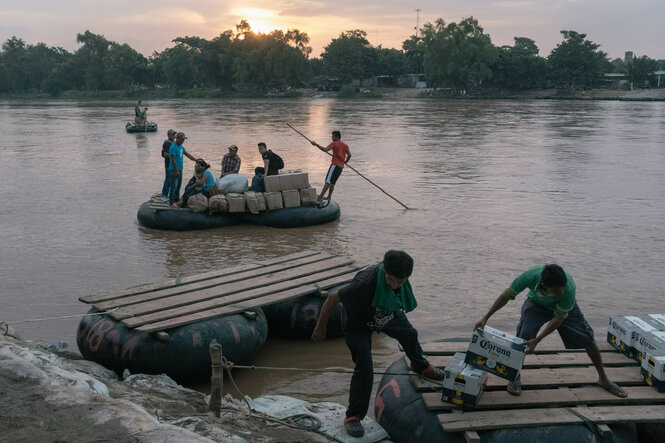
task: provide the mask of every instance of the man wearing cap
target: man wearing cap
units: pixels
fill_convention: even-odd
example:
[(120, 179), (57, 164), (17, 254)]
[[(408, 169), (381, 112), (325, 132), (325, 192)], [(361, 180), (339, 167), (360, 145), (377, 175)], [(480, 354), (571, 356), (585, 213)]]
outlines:
[(196, 158), (186, 151), (183, 145), (187, 138), (183, 132), (178, 132), (175, 138), (175, 142), (170, 146), (169, 151), (170, 162), (169, 167), (170, 182), (169, 197), (169, 202), (173, 207), (177, 207), (177, 203), (179, 199), (180, 190), (182, 183), (183, 155), (188, 157), (192, 161), (196, 162)]
[(170, 128), (167, 132), (167, 139), (163, 143), (161, 155), (164, 159), (165, 169), (165, 180), (164, 180), (161, 198), (164, 201), (168, 201), (168, 197), (170, 185), (169, 167), (170, 163), (169, 150), (175, 139), (176, 131)]
[(221, 173), (220, 178), (225, 176), (229, 174), (234, 174), (239, 172), (241, 161), (240, 157), (237, 155), (238, 147), (235, 145), (230, 145), (228, 149), (229, 152), (223, 156), (221, 163)]

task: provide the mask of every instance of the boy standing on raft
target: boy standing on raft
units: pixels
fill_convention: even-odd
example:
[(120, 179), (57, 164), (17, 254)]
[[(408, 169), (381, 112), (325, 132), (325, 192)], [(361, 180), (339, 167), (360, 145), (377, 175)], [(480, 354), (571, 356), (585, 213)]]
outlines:
[(365, 435), (361, 421), (367, 414), (373, 382), (373, 365), (371, 351), (371, 337), (373, 331), (380, 332), (398, 340), (410, 361), (412, 370), (430, 380), (441, 381), (444, 377), (443, 371), (432, 366), (424, 356), (418, 340), (418, 333), (408, 320), (405, 314), (416, 308), (417, 304), (408, 279), (413, 269), (413, 259), (403, 251), (389, 250), (384, 256), (383, 262), (372, 265), (358, 272), (351, 283), (338, 291), (329, 295), (321, 309), (320, 315), (311, 338), (315, 341), (326, 339), (328, 319), (341, 301), (344, 306), (348, 317), (344, 332), (346, 344), (350, 351), (355, 366), (350, 386), (349, 405), (346, 412), (345, 427), (347, 433), (355, 438)]
[(351, 158), (351, 153), (347, 144), (341, 141), (341, 135), (340, 131), (332, 131), (332, 142), (326, 147), (321, 146), (316, 141), (311, 141), (311, 144), (317, 147), (324, 152), (332, 151), (332, 161), (325, 179), (325, 184), (317, 200), (322, 201), (326, 192), (329, 191), (326, 199), (330, 201), (335, 184), (342, 172), (344, 166)]
[[(474, 329), (483, 328), (491, 316), (519, 293), (528, 288), (529, 292), (521, 310), (521, 317), (517, 329), (516, 336), (526, 340), (527, 354), (533, 353), (538, 343), (557, 329), (566, 349), (585, 349), (597, 371), (599, 376), (598, 385), (617, 397), (626, 397), (627, 393), (615, 383), (611, 382), (604, 370), (600, 352), (594, 338), (594, 332), (584, 317), (576, 302), (576, 286), (571, 276), (556, 264), (533, 266), (514, 280), (510, 286), (500, 294), (484, 317), (474, 325)], [(521, 382), (519, 378), (515, 382), (509, 382), (507, 391), (514, 395), (521, 395)], [(546, 325), (542, 332), (537, 334), (543, 325)]]

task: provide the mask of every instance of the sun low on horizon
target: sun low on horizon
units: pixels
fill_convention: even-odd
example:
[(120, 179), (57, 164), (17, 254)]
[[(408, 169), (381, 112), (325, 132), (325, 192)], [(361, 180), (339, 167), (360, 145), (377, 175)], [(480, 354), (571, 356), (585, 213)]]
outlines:
[(250, 25), (253, 32), (256, 33), (268, 34), (275, 30), (284, 30), (285, 27), (280, 19), (279, 14), (275, 11), (263, 8), (249, 7), (241, 7), (233, 10), (232, 14), (237, 16), (246, 21)]

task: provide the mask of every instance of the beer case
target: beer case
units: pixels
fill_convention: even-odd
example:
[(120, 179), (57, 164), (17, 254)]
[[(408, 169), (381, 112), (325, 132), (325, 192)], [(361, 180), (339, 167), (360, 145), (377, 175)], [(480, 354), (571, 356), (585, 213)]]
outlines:
[(292, 207), (300, 206), (300, 194), (298, 190), (282, 190), (283, 203), (285, 208)]
[(294, 190), (305, 189), (310, 187), (307, 173), (286, 173), (284, 174), (272, 175), (264, 177), (264, 183), (266, 192), (278, 192), (286, 190)]
[(308, 188), (304, 189), (300, 189), (300, 197), (301, 205), (306, 205), (313, 204), (317, 202), (317, 197), (316, 189), (314, 188)]
[(442, 401), (452, 403), (457, 405), (475, 408), (484, 391), (488, 375), (487, 373), (479, 369), (473, 368), (465, 363), (465, 354), (459, 352), (454, 354), (452, 359), (444, 370)]
[(282, 209), (283, 207), (282, 192), (265, 192), (263, 194), (266, 202), (266, 206), (268, 210)]
[(228, 212), (245, 212), (245, 198), (244, 194), (236, 193), (229, 193), (225, 194), (228, 204)]
[(641, 318), (637, 316), (610, 316), (607, 335), (607, 341), (618, 350), (630, 358), (638, 359), (639, 349), (639, 336), (649, 332), (655, 332), (665, 328), (662, 324), (652, 318), (648, 317)]
[(652, 387), (659, 392), (665, 392), (665, 350), (657, 350), (652, 353), (650, 351), (646, 351), (641, 362), (640, 373), (641, 378), (645, 381), (646, 384)]
[(526, 353), (525, 340), (485, 325), (484, 329), (478, 329), (473, 334), (465, 358), (465, 362), (473, 367), (487, 372), (510, 381), (515, 381), (523, 364)]
[(642, 360), (645, 353), (649, 351), (652, 355), (656, 351), (661, 351), (665, 355), (665, 331), (654, 331), (652, 332), (642, 332), (636, 340), (637, 357), (638, 361)]

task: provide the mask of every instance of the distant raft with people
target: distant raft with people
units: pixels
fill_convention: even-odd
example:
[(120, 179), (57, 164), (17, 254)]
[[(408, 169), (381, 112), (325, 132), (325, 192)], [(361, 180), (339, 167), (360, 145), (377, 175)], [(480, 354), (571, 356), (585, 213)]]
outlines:
[(126, 132), (131, 133), (157, 132), (158, 127), (155, 122), (150, 121), (143, 125), (135, 124), (131, 122), (127, 122), (125, 128), (126, 128)]
[(226, 189), (223, 185), (224, 181), (229, 182), (229, 175), (218, 181), (218, 185), (212, 189), (208, 197), (202, 193), (193, 195), (187, 199), (187, 207), (176, 207), (163, 200), (163, 196), (156, 194), (151, 199), (140, 206), (137, 215), (138, 222), (147, 228), (182, 231), (220, 228), (244, 223), (279, 228), (296, 228), (323, 224), (339, 220), (341, 212), (339, 205), (331, 200), (318, 201), (315, 188), (310, 188), (306, 173), (292, 173), (265, 177), (265, 192), (247, 191), (247, 180), (239, 174), (232, 174), (244, 179), (244, 188)]

